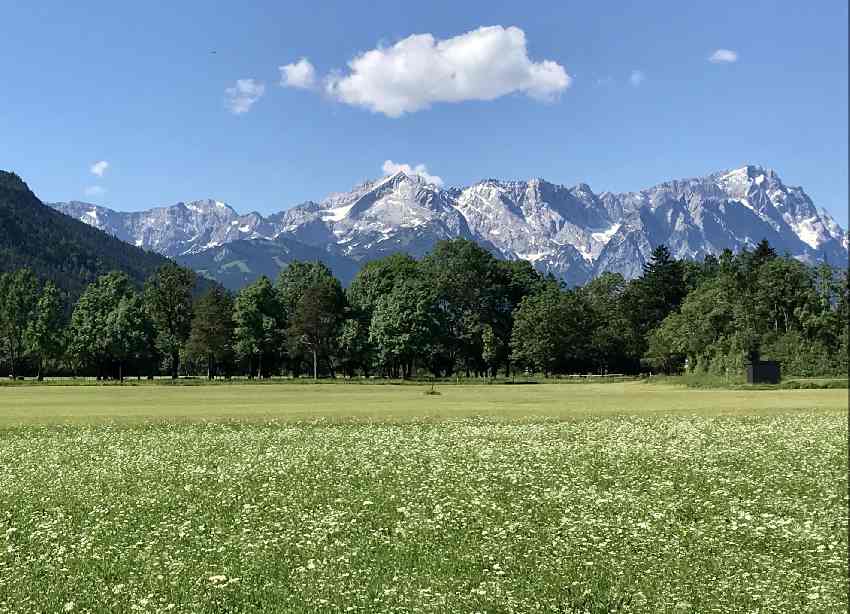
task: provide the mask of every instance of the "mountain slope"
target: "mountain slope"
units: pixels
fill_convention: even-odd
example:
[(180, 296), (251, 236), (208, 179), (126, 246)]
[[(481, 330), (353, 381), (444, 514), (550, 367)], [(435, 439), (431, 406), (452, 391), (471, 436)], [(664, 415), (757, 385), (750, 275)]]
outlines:
[(54, 281), (68, 300), (78, 297), (86, 285), (101, 275), (113, 270), (122, 270), (138, 285), (160, 266), (168, 262), (163, 256), (137, 248), (81, 222), (64, 215), (41, 203), (24, 182), (16, 174), (0, 171), (0, 272), (29, 266), (37, 275)]
[(323, 261), (344, 284), (348, 284), (356, 273), (359, 267), (355, 261), (335, 252), (332, 245), (330, 250), (325, 250), (283, 237), (273, 240), (265, 239), (239, 240), (198, 252), (176, 257), (179, 264), (194, 270), (203, 276), (216, 281), (231, 290), (237, 290), (263, 275), (275, 280), (282, 269), (295, 260), (304, 261)]
[[(294, 254), (310, 254), (327, 262), (343, 279), (349, 276), (352, 263), (363, 263), (400, 250), (420, 257), (441, 239), (464, 238), (474, 240), (503, 259), (527, 259), (540, 271), (553, 273), (569, 284), (581, 284), (609, 270), (631, 277), (639, 275), (653, 248), (666, 243), (676, 257), (696, 259), (728, 249), (738, 251), (754, 247), (764, 237), (778, 250), (810, 263), (824, 259), (835, 265), (847, 263), (847, 233), (823, 210), (818, 210), (802, 188), (785, 185), (775, 171), (750, 165), (697, 178), (670, 181), (637, 192), (596, 194), (586, 183), (567, 188), (538, 179), (526, 181), (483, 180), (471, 186), (442, 189), (417, 177), (400, 173), (357, 186), (349, 192), (335, 193), (319, 202), (310, 201), (264, 218), (255, 212), (242, 217), (226, 204), (215, 201), (198, 201), (135, 213), (120, 213), (85, 203), (56, 203), (55, 208), (133, 243), (170, 255), (179, 255), (211, 277), (233, 283), (292, 260)], [(241, 277), (226, 266), (228, 262), (244, 270)]]

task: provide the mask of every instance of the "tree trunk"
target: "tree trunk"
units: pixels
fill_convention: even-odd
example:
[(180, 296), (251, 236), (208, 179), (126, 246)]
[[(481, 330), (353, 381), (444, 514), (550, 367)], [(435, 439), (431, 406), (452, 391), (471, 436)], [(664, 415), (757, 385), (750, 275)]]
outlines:
[(42, 369), (42, 360), (40, 356), (39, 357), (37, 361), (37, 381), (42, 382), (44, 378), (43, 376)]
[(213, 373), (212, 369), (213, 363), (213, 359), (212, 354), (208, 354), (207, 367), (207, 376), (208, 380), (212, 380), (213, 378)]
[(10, 364), (11, 376), (14, 381), (16, 378), (16, 363), (15, 354), (14, 350), (13, 345), (10, 340), (9, 347)]
[(258, 361), (257, 378), (260, 379), (262, 378), (262, 353), (261, 351), (258, 355)]
[(313, 379), (317, 381), (317, 353), (315, 349), (312, 351), (313, 361)]
[(123, 375), (123, 361), (119, 361), (118, 366), (118, 376), (119, 382), (123, 383), (124, 380)]
[(171, 375), (172, 379), (177, 379), (179, 372), (179, 351), (173, 351), (171, 355)]

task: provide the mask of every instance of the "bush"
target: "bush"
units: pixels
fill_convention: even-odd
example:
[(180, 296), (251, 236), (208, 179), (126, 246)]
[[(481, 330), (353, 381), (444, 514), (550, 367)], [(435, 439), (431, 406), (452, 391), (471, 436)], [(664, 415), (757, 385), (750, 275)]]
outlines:
[(820, 380), (801, 381), (799, 380), (789, 380), (781, 383), (778, 387), (781, 389), (848, 389), (848, 379), (822, 379)]

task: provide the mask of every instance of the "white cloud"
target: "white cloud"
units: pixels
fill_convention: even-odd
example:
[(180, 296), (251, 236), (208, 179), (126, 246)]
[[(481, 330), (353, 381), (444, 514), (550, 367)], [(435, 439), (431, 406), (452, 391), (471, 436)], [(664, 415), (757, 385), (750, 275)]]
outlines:
[(344, 103), (359, 106), (394, 117), (428, 108), (433, 104), (442, 102), (453, 103), (471, 100), (489, 101), (517, 91), (539, 100), (552, 101), (571, 84), (572, 79), (561, 65), (551, 60), (535, 62), (529, 59), (524, 31), (516, 27), (491, 26), (481, 28), (444, 40), (437, 40), (431, 33), (412, 35), (388, 47), (379, 47), (358, 55), (348, 63), (349, 72), (330, 74), (325, 81), (325, 89), (330, 96)]
[(316, 84), (316, 74), (315, 69), (311, 62), (306, 58), (301, 58), (296, 62), (278, 67), (281, 74), (281, 85), (285, 87), (293, 87), (303, 89), (312, 89)]
[(387, 175), (392, 175), (400, 171), (404, 172), (407, 176), (419, 176), (427, 182), (441, 187), (444, 183), (442, 178), (438, 176), (429, 173), (425, 164), (418, 164), (412, 167), (407, 164), (396, 163), (391, 160), (386, 160), (382, 166), (383, 172)]
[(632, 86), (637, 87), (641, 85), (645, 79), (645, 73), (639, 70), (633, 70), (629, 77), (629, 81)]
[(89, 197), (95, 197), (104, 195), (107, 191), (102, 186), (96, 185), (91, 186), (87, 186), (84, 190), (85, 195)]
[(91, 165), (90, 170), (91, 173), (99, 177), (103, 177), (106, 171), (110, 166), (108, 161), (102, 160), (98, 161)]
[(709, 56), (708, 60), (713, 63), (735, 63), (738, 59), (738, 55), (735, 51), (727, 49), (717, 49)]
[(253, 104), (264, 94), (265, 88), (264, 84), (253, 79), (238, 79), (234, 87), (227, 88), (225, 91), (227, 98), (227, 106), (231, 112), (238, 115), (249, 111)]

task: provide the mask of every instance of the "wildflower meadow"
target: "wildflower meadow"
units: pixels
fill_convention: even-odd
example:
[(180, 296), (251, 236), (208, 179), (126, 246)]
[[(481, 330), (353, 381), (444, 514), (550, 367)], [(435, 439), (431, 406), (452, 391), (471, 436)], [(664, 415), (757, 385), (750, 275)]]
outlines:
[(846, 612), (847, 594), (847, 416), (839, 410), (799, 410), (766, 415), (637, 414), (506, 418), (495, 415), (406, 420), (240, 420), (6, 426), (0, 433), (0, 613), (44, 612)]

